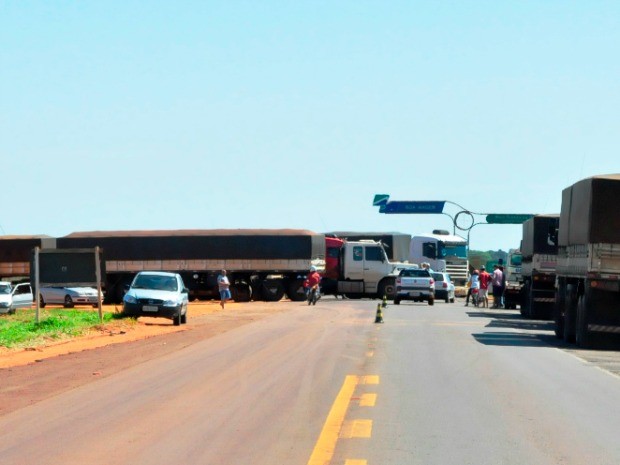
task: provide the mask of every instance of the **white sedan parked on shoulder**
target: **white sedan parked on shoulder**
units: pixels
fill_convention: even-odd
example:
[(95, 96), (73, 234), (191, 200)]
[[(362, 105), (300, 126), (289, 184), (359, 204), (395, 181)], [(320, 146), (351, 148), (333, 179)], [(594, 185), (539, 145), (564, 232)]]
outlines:
[(66, 308), (72, 308), (76, 305), (90, 305), (94, 307), (98, 307), (98, 302), (97, 289), (90, 287), (42, 287), (40, 290), (40, 307), (43, 308), (49, 304), (58, 304), (62, 305)]

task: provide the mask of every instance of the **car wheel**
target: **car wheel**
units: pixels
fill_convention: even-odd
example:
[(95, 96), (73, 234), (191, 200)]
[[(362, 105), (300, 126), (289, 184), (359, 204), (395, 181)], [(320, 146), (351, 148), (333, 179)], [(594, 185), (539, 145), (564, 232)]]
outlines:
[(39, 302), (39, 307), (41, 308), (45, 308), (46, 304), (46, 302), (44, 300), (42, 295), (40, 295)]
[(180, 313), (173, 317), (173, 322), (174, 326), (180, 326), (182, 321), (181, 320), (182, 317)]
[(445, 303), (450, 303), (450, 300), (447, 296), (445, 299)]
[(434, 298), (429, 298), (428, 303), (431, 306), (435, 305), (434, 304)]
[(180, 323), (183, 324), (187, 324), (187, 313), (183, 314), (182, 314), (180, 318)]
[(66, 294), (64, 301), (64, 305), (63, 303), (64, 308), (73, 308), (74, 306), (71, 296), (67, 295)]

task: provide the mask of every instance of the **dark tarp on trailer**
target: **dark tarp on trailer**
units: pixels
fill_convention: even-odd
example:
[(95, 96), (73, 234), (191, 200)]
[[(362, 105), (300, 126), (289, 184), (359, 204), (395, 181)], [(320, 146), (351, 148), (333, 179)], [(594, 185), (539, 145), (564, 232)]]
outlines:
[(593, 243), (620, 243), (620, 174), (613, 174), (590, 177), (580, 181), (563, 190), (560, 223), (559, 245), (563, 246)]
[(310, 231), (289, 229), (273, 230), (251, 229), (223, 230), (119, 231), (103, 231), (74, 233), (57, 240), (59, 248), (90, 248), (99, 246), (106, 260), (198, 260), (202, 259), (217, 260), (254, 259), (263, 260), (311, 259), (325, 256), (325, 236)]

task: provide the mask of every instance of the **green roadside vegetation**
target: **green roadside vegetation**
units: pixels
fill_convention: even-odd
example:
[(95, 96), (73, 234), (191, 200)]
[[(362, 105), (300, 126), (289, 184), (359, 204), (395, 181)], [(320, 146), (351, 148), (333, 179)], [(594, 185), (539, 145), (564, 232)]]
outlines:
[[(18, 310), (14, 315), (0, 315), (0, 347), (15, 348), (36, 347), (52, 341), (67, 339), (85, 334), (93, 330), (101, 329), (102, 325), (100, 321), (98, 312), (78, 309), (52, 309), (40, 310), (39, 323), (36, 323), (35, 309), (30, 310)], [(103, 312), (103, 326), (115, 321), (121, 319), (121, 314), (114, 312)]]

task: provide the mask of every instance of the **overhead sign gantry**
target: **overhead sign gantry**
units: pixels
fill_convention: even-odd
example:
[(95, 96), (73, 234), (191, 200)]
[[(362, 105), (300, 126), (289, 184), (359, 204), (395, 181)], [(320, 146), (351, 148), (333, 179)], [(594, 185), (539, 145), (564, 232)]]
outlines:
[[(469, 237), (469, 232), (475, 225), (482, 224), (521, 224), (535, 215), (531, 214), (523, 214), (483, 213), (473, 212), (453, 202), (445, 200), (437, 201), (389, 201), (389, 194), (376, 194), (373, 201), (373, 206), (379, 206), (379, 213), (390, 214), (444, 214), (451, 217), (455, 234), (457, 229), (467, 232)], [(446, 204), (454, 205), (461, 210), (452, 215), (444, 211)], [(476, 217), (484, 217), (477, 221)]]

